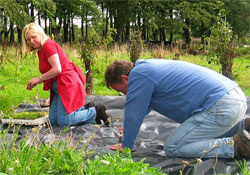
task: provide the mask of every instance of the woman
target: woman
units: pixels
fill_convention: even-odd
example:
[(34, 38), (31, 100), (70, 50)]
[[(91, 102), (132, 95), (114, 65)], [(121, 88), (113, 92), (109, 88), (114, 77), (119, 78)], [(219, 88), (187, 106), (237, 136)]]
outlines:
[(106, 125), (109, 125), (108, 116), (105, 111), (105, 106), (101, 104), (94, 105), (93, 103), (84, 106), (86, 93), (85, 90), (85, 77), (83, 73), (74, 63), (70, 62), (68, 58), (59, 45), (54, 41), (49, 38), (45, 33), (41, 26), (34, 23), (30, 23), (25, 26), (22, 33), (22, 52), (25, 53), (35, 50), (37, 50), (38, 55), (39, 59), (39, 69), (41, 73), (40, 77), (35, 77), (29, 80), (27, 84), (27, 90), (30, 90), (38, 84), (43, 82), (44, 84), (43, 90), (50, 90), (50, 107), (49, 118), (52, 125), (58, 124), (60, 126), (66, 126), (75, 125), (81, 123), (95, 123), (101, 124), (102, 119)]

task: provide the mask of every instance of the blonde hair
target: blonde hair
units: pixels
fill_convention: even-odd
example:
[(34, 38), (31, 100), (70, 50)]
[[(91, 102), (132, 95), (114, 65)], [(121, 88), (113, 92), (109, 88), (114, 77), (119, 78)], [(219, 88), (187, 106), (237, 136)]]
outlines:
[(34, 33), (39, 35), (41, 39), (41, 45), (43, 46), (46, 40), (49, 39), (49, 36), (45, 34), (45, 33), (42, 27), (39, 25), (35, 23), (31, 23), (27, 24), (23, 29), (22, 34), (22, 53), (26, 53), (31, 51), (34, 50), (27, 42), (26, 37), (27, 33), (30, 32)]

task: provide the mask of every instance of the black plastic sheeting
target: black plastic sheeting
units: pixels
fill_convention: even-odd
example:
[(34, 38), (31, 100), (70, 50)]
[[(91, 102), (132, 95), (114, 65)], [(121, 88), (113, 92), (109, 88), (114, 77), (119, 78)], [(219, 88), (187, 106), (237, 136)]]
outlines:
[[(160, 167), (163, 172), (170, 174), (180, 174), (180, 169), (183, 174), (226, 174), (234, 174), (242, 172), (236, 162), (243, 162), (244, 159), (225, 159), (219, 158), (205, 159), (201, 158), (202, 162), (198, 163), (195, 158), (170, 158), (166, 156), (163, 148), (164, 142), (169, 135), (179, 126), (179, 124), (168, 118), (152, 110), (145, 118), (136, 141), (136, 151), (131, 154), (134, 160), (139, 161), (145, 158), (144, 162), (151, 164), (149, 166)], [(124, 113), (125, 96), (87, 96), (86, 102), (92, 101), (95, 103), (104, 103), (107, 109), (107, 112), (112, 119), (111, 125), (107, 127), (103, 125), (90, 124), (86, 124), (70, 127), (68, 131), (64, 131), (66, 127), (53, 127), (53, 133), (46, 127), (43, 128), (39, 134), (39, 138), (45, 142), (51, 142), (56, 137), (60, 136), (61, 139), (68, 139), (73, 135), (72, 145), (80, 140), (78, 147), (79, 149), (87, 143), (88, 143), (88, 150), (95, 150), (95, 154), (102, 153), (115, 153), (115, 151), (110, 150), (108, 146), (122, 142), (118, 134), (118, 130), (122, 125)], [(37, 104), (21, 104), (17, 110), (17, 112), (26, 111), (41, 111)], [(32, 127), (28, 126), (23, 126), (19, 131), (19, 135), (21, 136), (31, 132)], [(248, 106), (247, 115), (250, 115), (250, 97), (248, 97)], [(248, 167), (250, 167), (250, 159), (246, 159)], [(48, 110), (48, 106), (41, 109), (47, 112)], [(6, 128), (2, 124), (0, 128)], [(188, 161), (188, 164), (183, 163)]]

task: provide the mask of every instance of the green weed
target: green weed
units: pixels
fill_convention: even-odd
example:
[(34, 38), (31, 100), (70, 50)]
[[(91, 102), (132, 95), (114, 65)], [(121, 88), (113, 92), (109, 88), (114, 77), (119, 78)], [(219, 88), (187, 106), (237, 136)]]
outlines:
[(18, 133), (18, 128), (15, 130), (16, 134), (12, 134), (11, 136), (8, 134), (9, 128), (4, 130), (0, 133), (1, 142), (0, 143), (0, 172), (8, 174), (17, 175), (23, 174), (27, 175), (42, 174), (72, 174), (76, 175), (83, 174), (84, 162), (87, 157), (91, 154), (89, 151), (85, 150), (86, 146), (84, 146), (79, 150), (76, 149), (79, 142), (73, 145), (70, 145), (70, 139), (64, 140), (59, 137), (52, 142), (47, 143), (42, 141), (39, 141), (38, 134), (41, 128), (33, 128), (32, 133), (27, 135), (25, 138), (21, 138), (21, 141), (17, 133)]
[(88, 138), (85, 144), (79, 149), (80, 140), (76, 143), (72, 144), (73, 137), (72, 133), (67, 139), (62, 139), (60, 136), (49, 142), (44, 141), (39, 139), (39, 132), (41, 131), (41, 127), (33, 128), (31, 134), (27, 134), (25, 138), (20, 138), (17, 133), (20, 128), (14, 128), (14, 134), (8, 135), (10, 127), (0, 132), (0, 170), (1, 174), (7, 174), (18, 175), (23, 174), (27, 175), (42, 174), (58, 174), (85, 175), (83, 174), (92, 175), (110, 175), (115, 174), (124, 175), (122, 174), (138, 175), (142, 174), (145, 175), (149, 174), (160, 175), (165, 175), (160, 170), (160, 168), (151, 167), (142, 160), (139, 162), (132, 160), (131, 152), (125, 149), (122, 153), (116, 152), (116, 154), (104, 154), (95, 156), (93, 160), (88, 158), (95, 152), (92, 150), (87, 150), (88, 143), (90, 138)]
[(86, 165), (84, 168), (84, 173), (90, 175), (128, 175), (126, 174), (133, 175), (165, 175), (165, 173), (162, 173), (159, 168), (150, 167), (149, 164), (144, 163), (144, 159), (138, 162), (134, 161), (131, 156), (131, 152), (127, 149), (124, 149), (122, 153), (119, 153), (119, 151), (116, 152), (116, 154), (104, 154), (95, 156), (94, 160), (88, 160), (86, 161)]
[(244, 175), (249, 175), (250, 173), (250, 169), (247, 164), (247, 160), (246, 162), (245, 158), (243, 162), (241, 161), (238, 162), (237, 160), (236, 162), (241, 171), (241, 174)]

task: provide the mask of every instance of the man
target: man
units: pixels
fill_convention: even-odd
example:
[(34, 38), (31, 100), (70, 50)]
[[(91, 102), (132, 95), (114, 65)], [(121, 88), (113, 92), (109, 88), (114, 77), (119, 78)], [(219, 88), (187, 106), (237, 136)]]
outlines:
[(144, 118), (152, 109), (180, 123), (180, 127), (166, 140), (164, 148), (167, 156), (176, 157), (200, 157), (205, 153), (206, 158), (219, 156), (223, 158), (246, 157), (250, 157), (250, 136), (249, 132), (250, 118), (244, 118), (247, 108), (246, 97), (240, 88), (237, 83), (210, 69), (183, 61), (179, 61), (159, 59), (150, 59), (146, 60), (139, 60), (134, 64), (124, 60), (117, 60), (111, 63), (107, 68), (105, 75), (105, 79), (107, 87), (126, 94), (126, 98), (124, 122), (124, 127), (122, 144), (117, 144), (110, 147), (113, 150), (125, 148), (135, 149), (135, 140)]

